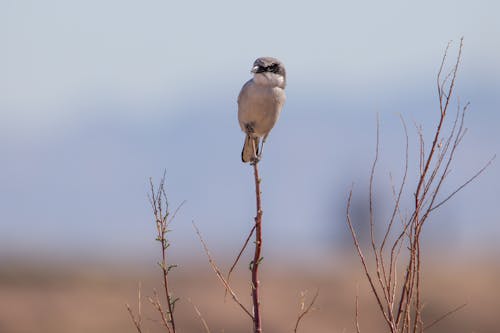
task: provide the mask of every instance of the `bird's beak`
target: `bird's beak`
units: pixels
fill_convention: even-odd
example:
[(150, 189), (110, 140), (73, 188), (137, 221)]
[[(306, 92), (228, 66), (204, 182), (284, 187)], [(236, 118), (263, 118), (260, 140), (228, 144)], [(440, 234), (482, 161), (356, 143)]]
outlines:
[(254, 66), (251, 71), (251, 73), (255, 73), (254, 74), (258, 72), (259, 66)]

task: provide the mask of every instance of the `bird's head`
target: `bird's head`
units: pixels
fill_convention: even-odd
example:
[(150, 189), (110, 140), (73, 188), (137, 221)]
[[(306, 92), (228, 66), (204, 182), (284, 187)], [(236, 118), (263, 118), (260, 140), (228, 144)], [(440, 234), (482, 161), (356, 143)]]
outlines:
[(281, 61), (275, 58), (271, 57), (261, 57), (256, 59), (254, 63), (251, 71), (254, 75), (254, 80), (259, 84), (270, 85), (285, 88), (286, 82), (286, 72), (284, 66)]

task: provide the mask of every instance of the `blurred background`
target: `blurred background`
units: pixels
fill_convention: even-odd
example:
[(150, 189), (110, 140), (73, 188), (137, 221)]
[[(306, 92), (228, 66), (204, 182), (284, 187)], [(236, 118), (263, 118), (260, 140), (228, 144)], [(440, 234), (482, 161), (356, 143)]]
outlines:
[[(346, 194), (354, 183), (353, 216), (361, 230), (366, 222), (369, 172), (375, 151), (377, 113), (380, 120), (380, 160), (376, 176), (376, 206), (381, 213), (391, 205), (390, 172), (397, 181), (403, 172), (405, 138), (399, 115), (404, 118), (409, 130), (410, 156), (409, 180), (403, 206), (411, 203), (417, 171), (418, 125), (422, 125), (428, 146), (439, 115), (435, 78), (447, 43), (451, 40), (448, 68), (455, 62), (460, 37), (465, 37), (453, 108), (471, 102), (466, 118), (467, 133), (442, 192), (443, 198), (463, 183), (500, 150), (500, 42), (499, 3), (494, 1), (354, 1), (311, 1), (301, 4), (284, 1), (257, 1), (242, 3), (231, 1), (43, 1), (7, 0), (0, 3), (0, 332), (134, 332), (123, 304), (134, 301), (138, 281), (142, 281), (145, 295), (160, 286), (155, 230), (147, 197), (150, 176), (157, 183), (165, 171), (168, 197), (172, 209), (187, 200), (172, 225), (170, 259), (180, 266), (172, 275), (175, 292), (181, 297), (178, 326), (185, 332), (202, 331), (188, 298), (198, 305), (215, 332), (249, 332), (251, 324), (230, 301), (224, 302), (223, 291), (207, 263), (190, 221), (196, 222), (220, 265), (227, 269), (250, 230), (254, 213), (252, 169), (239, 160), (244, 137), (238, 125), (236, 98), (243, 83), (250, 78), (251, 65), (257, 56), (270, 55), (281, 59), (287, 67), (287, 101), (280, 120), (269, 136), (261, 165), (264, 214), (263, 302), (267, 332), (291, 332), (302, 291), (319, 289), (318, 310), (304, 321), (304, 332), (354, 332), (354, 297), (359, 283), (361, 329), (374, 332), (380, 323), (345, 224)], [(484, 174), (433, 215), (423, 234), (427, 253), (425, 276), (427, 316), (430, 320), (466, 301), (468, 306), (433, 329), (437, 332), (498, 332), (500, 264), (499, 223), (500, 171), (494, 162)], [(245, 258), (234, 280), (244, 297), (249, 293)], [(148, 320), (152, 332), (159, 326)]]

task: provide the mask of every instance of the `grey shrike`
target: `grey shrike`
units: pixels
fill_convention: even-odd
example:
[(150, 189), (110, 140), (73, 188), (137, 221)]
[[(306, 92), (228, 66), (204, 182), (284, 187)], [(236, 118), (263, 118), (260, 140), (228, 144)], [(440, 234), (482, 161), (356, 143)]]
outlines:
[[(238, 118), (241, 129), (246, 135), (244, 144), (241, 156), (244, 163), (248, 162), (255, 163), (260, 159), (263, 147), (267, 137), (278, 119), (282, 108), (286, 98), (284, 89), (286, 84), (286, 74), (284, 66), (279, 60), (271, 57), (262, 57), (255, 60), (252, 68), (253, 78), (246, 82), (243, 86), (238, 97)], [(262, 137), (262, 145), (259, 147), (260, 140)]]

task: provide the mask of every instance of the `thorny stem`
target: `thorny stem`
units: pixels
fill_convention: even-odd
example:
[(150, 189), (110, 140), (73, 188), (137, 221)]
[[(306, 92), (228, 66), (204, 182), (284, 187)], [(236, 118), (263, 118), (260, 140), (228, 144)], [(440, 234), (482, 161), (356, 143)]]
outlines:
[(261, 260), (262, 238), (262, 231), (261, 227), (262, 219), (261, 194), (260, 186), (261, 180), (259, 177), (258, 162), (257, 160), (254, 164), (253, 162), (255, 184), (256, 200), (255, 234), (255, 248), (254, 257), (251, 265), (252, 287), (253, 314), (254, 328), (254, 333), (262, 333), (260, 310), (259, 287), (258, 270)]

